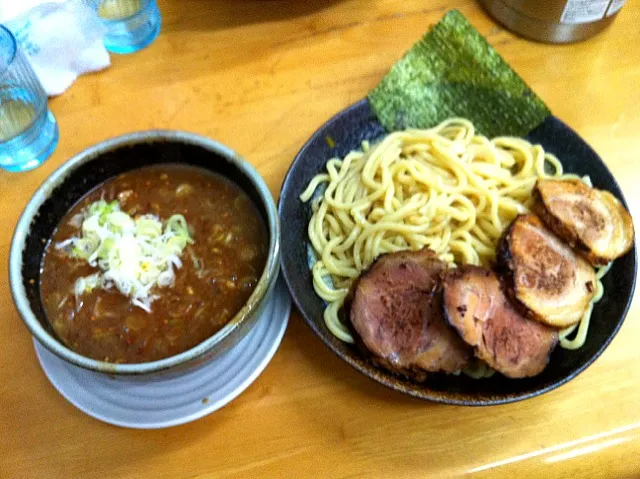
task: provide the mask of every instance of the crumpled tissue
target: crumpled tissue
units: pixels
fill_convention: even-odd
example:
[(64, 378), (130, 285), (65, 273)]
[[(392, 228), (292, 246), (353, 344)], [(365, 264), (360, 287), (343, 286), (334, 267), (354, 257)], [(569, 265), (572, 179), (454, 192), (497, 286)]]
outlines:
[(82, 74), (101, 70), (110, 65), (110, 57), (103, 43), (106, 30), (94, 10), (86, 4), (86, 0), (49, 1), (44, 3), (40, 0), (0, 0), (0, 22), (12, 31), (20, 47), (27, 57), (48, 95), (53, 96), (61, 94)]

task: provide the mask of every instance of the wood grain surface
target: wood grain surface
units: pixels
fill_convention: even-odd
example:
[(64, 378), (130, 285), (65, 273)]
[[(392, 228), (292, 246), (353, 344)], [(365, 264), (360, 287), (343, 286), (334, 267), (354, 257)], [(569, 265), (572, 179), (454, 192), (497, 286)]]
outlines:
[[(410, 399), (376, 384), (350, 368), (331, 353), (294, 312), (281, 347), (265, 371), (248, 390), (224, 409), (191, 424), (158, 431), (133, 431), (106, 425), (81, 413), (60, 396), (41, 372), (29, 333), (15, 311), (7, 282), (0, 281), (0, 476), (4, 478), (317, 478), (538, 477), (640, 477), (640, 363), (639, 359), (640, 309), (636, 300), (621, 331), (601, 358), (578, 378), (551, 393), (516, 404), (486, 408), (448, 407)], [(25, 174), (0, 173), (0, 261), (6, 274), (10, 240), (19, 215), (36, 188), (59, 165), (88, 146), (122, 133), (152, 128), (182, 129), (203, 134), (235, 148), (260, 170), (276, 199), (287, 167), (308, 137), (330, 116), (366, 95), (400, 56), (449, 8), (458, 8), (563, 120), (577, 130), (601, 155), (616, 176), (636, 217), (640, 207), (640, 2), (630, 1), (609, 30), (583, 43), (563, 46), (539, 44), (520, 39), (496, 25), (474, 1), (328, 0), (158, 0), (164, 18), (161, 34), (149, 48), (128, 56), (113, 55), (110, 69), (80, 78), (65, 94), (49, 102), (60, 126), (60, 142), (54, 155), (40, 168)]]

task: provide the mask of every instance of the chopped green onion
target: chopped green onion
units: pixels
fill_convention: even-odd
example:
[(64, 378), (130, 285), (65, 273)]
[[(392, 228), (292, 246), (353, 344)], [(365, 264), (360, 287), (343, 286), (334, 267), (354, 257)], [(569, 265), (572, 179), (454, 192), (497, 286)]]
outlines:
[(151, 311), (151, 304), (158, 296), (151, 293), (152, 288), (172, 286), (175, 280), (174, 270), (182, 266), (181, 256), (185, 247), (194, 242), (189, 232), (189, 227), (184, 215), (172, 215), (163, 226), (160, 219), (153, 215), (145, 215), (134, 218), (121, 210), (117, 201), (108, 202), (100, 200), (89, 205), (83, 216), (80, 236), (65, 240), (57, 244), (57, 248), (70, 248), (70, 256), (87, 261), (92, 266), (100, 268), (101, 272), (77, 280), (74, 288), (76, 297), (88, 293), (99, 287), (106, 289), (115, 288), (123, 294), (130, 297), (133, 304), (147, 311)]
[(100, 286), (101, 280), (99, 272), (88, 276), (79, 278), (75, 284), (75, 295), (78, 297), (83, 294), (92, 292), (96, 287)]

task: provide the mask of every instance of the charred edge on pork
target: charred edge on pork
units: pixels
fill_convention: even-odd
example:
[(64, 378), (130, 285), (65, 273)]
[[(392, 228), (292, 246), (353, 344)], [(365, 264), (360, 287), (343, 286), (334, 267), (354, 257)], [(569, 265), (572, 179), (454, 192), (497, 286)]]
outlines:
[(498, 271), (504, 280), (508, 294), (524, 315), (554, 327), (561, 328), (577, 323), (587, 309), (595, 291), (596, 278), (594, 268), (543, 225), (537, 216), (530, 214), (518, 216), (502, 235), (497, 252)]
[(578, 180), (556, 180), (542, 179), (537, 181), (533, 194), (533, 210), (546, 223), (549, 228), (595, 266), (603, 266), (628, 252), (632, 248), (634, 237), (634, 230), (631, 217), (620, 201), (607, 191), (592, 188)]

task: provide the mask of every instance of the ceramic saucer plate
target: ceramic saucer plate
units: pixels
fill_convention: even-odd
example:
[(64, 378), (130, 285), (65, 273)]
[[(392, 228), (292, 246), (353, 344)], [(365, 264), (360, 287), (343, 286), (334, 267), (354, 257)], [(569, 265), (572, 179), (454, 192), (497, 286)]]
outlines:
[(55, 356), (34, 340), (37, 356), (46, 375), (55, 388), (71, 403), (86, 414), (107, 423), (128, 428), (149, 429), (165, 428), (193, 421), (220, 409), (242, 393), (263, 371), (277, 350), (287, 326), (291, 308), (291, 302), (284, 283), (280, 279), (265, 310), (252, 329), (236, 346), (221, 356), (197, 368), (180, 375), (167, 378), (160, 377), (143, 382), (138, 378), (112, 377), (74, 366)]

